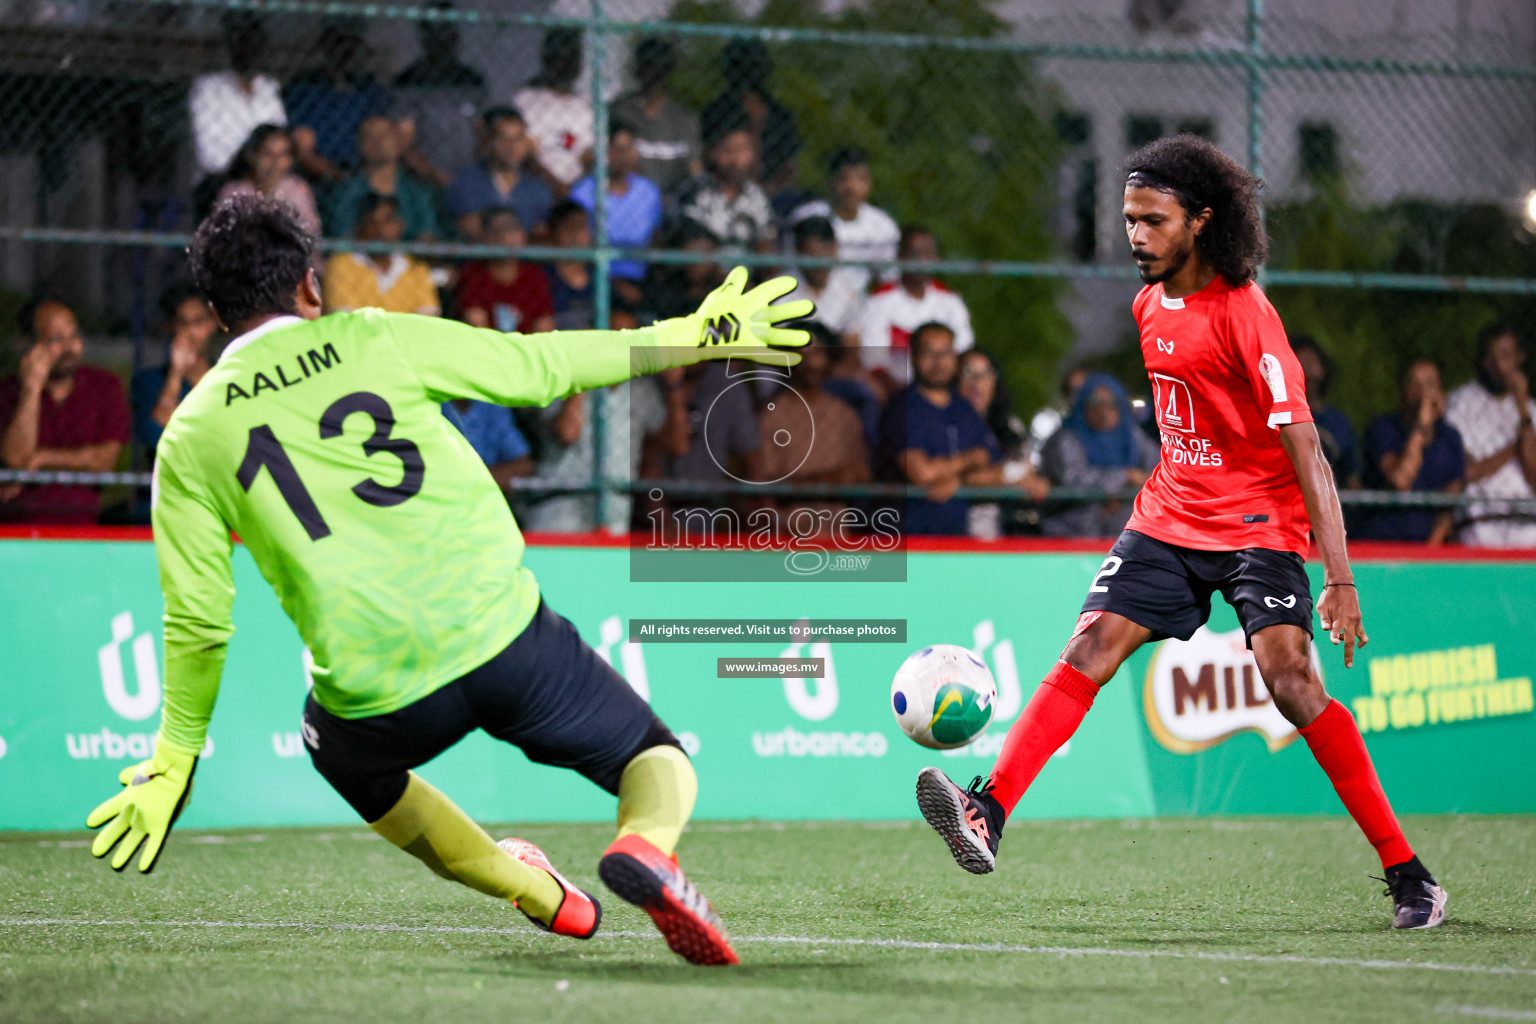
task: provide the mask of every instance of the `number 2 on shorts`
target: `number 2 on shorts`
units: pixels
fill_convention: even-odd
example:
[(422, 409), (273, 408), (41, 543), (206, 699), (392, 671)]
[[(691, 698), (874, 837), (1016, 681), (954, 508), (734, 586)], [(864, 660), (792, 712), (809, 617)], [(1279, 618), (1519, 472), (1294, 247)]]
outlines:
[(1121, 557), (1111, 555), (1105, 559), (1100, 571), (1096, 574), (1089, 589), (1089, 593), (1108, 593), (1108, 587), (1100, 584), (1100, 580), (1106, 577), (1114, 575), (1121, 567), (1124, 561)]

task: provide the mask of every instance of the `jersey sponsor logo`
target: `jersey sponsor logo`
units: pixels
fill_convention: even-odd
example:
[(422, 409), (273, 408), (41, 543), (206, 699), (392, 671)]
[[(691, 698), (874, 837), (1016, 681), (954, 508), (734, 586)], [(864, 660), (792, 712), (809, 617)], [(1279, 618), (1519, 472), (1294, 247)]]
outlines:
[[(226, 408), (236, 400), (257, 398), (265, 391), (276, 392), (303, 383), (314, 375), (342, 362), (332, 343), (326, 343), (321, 350), (310, 349), (293, 357), (291, 364), (279, 363), (274, 365), (272, 375), (259, 371), (252, 376), (250, 389), (242, 388), (239, 383), (231, 382), (226, 387)], [(286, 371), (290, 366), (297, 368), (291, 380)]]
[[(1277, 709), (1259, 674), (1252, 652), (1247, 649), (1242, 629), (1219, 634), (1202, 625), (1188, 641), (1169, 639), (1158, 643), (1144, 683), (1143, 706), (1149, 730), (1164, 748), (1179, 754), (1194, 754), (1215, 746), (1240, 733), (1251, 732), (1260, 735), (1272, 754), (1298, 739), (1299, 732)], [(1311, 655), (1312, 665), (1322, 679), (1322, 668), (1314, 645)]]
[(1287, 389), (1283, 371), (1279, 360), (1274, 354), (1266, 353), (1260, 357), (1259, 366), (1261, 376), (1271, 392), (1275, 403), (1284, 403), (1287, 399)]
[(1157, 351), (1171, 355), (1174, 353), (1175, 342), (1169, 341), (1165, 341), (1159, 337), (1156, 340)]
[(698, 347), (704, 347), (734, 343), (740, 335), (741, 329), (740, 321), (735, 315), (729, 313), (705, 320)]
[(1274, 609), (1282, 607), (1289, 609), (1295, 608), (1297, 601), (1297, 596), (1293, 594), (1282, 599), (1278, 599), (1272, 596), (1266, 595), (1264, 598), (1265, 605), (1269, 608)]
[(1177, 465), (1221, 467), (1224, 463), (1223, 453), (1214, 449), (1212, 442), (1207, 439), (1162, 433), (1161, 438), (1164, 449), (1162, 456), (1164, 462)]
[(1177, 378), (1154, 372), (1152, 376), (1159, 425), (1165, 429), (1192, 434), (1195, 430), (1195, 422), (1191, 391), (1187, 383)]

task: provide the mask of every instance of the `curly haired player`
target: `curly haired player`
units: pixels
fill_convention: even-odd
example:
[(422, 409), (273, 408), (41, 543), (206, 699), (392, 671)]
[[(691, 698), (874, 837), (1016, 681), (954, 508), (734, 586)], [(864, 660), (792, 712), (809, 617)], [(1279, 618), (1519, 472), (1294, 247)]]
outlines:
[(977, 874), (992, 871), (1004, 822), (1048, 759), (1078, 728), (1099, 690), (1141, 644), (1170, 637), (1188, 639), (1208, 618), (1216, 590), (1235, 608), (1274, 705), (1299, 731), (1348, 810), (1380, 857), (1394, 905), (1393, 928), (1428, 928), (1442, 923), (1447, 896), (1405, 841), (1350, 711), (1328, 695), (1310, 663), (1312, 598), (1302, 559), (1313, 536), (1322, 554), (1325, 583), (1316, 607), (1322, 625), (1352, 667), (1355, 645), (1368, 642), (1346, 550), (1341, 508), (1309, 411), (1303, 376), (1278, 316), (1253, 278), (1268, 246), (1256, 204), (1257, 180), (1208, 141), (1186, 135), (1158, 140), (1132, 155), (1126, 167), (1124, 217), (1133, 256), (1145, 285), (1133, 304), (1162, 440), (1162, 460), (1137, 497), (1133, 516), (1096, 575), (1068, 645), (1009, 732), (992, 773), (963, 790), (934, 767), (919, 773), (916, 796), (924, 817), (945, 839), (959, 865)]

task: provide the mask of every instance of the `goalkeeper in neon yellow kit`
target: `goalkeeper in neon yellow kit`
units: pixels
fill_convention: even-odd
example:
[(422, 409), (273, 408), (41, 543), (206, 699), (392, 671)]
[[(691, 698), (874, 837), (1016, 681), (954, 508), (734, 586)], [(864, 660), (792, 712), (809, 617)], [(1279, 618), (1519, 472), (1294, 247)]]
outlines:
[(456, 398), (533, 405), (669, 367), (729, 356), (792, 366), (799, 354), (766, 347), (805, 345), (806, 332), (777, 326), (812, 313), (810, 302), (771, 303), (794, 287), (785, 277), (745, 292), (741, 267), (690, 316), (634, 331), (593, 331), (529, 337), (477, 329), (456, 322), (369, 310), (322, 317), (311, 239), (281, 202), (250, 195), (223, 203), (196, 231), (189, 252), (194, 278), (235, 340), (173, 415), (157, 450), (152, 519), (166, 608), (164, 706), (154, 757), (121, 773), (126, 789), (91, 812), (87, 825), (102, 828), (91, 851), (121, 871), (142, 842), (139, 870), (151, 870), (186, 799), (217, 693), (232, 622), (231, 530), (242, 539), (314, 656), (314, 687), (304, 709), (303, 734), (316, 768), (377, 832), (442, 876), (511, 902), (540, 928), (584, 939), (598, 930), (601, 905), (561, 876), (537, 847), (519, 840), (494, 841), (450, 800), (411, 772), (477, 728), (518, 746), (534, 761), (575, 769), (618, 797), (618, 836), (599, 862), (599, 875), (619, 896), (649, 912), (673, 950), (696, 964), (737, 962), (716, 915), (679, 869), (673, 850), (697, 796), (697, 777), (676, 739), (642, 699), (541, 599), (537, 582), (522, 562), (524, 544), (504, 498), (463, 436), (441, 415), (440, 402)]

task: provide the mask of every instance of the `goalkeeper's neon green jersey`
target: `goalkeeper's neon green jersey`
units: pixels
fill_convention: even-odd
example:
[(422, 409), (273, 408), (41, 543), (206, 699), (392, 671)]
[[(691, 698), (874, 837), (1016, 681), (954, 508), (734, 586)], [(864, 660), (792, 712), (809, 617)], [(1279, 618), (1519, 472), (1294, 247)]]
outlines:
[(538, 606), (538, 583), (522, 562), (524, 544), (502, 493), (462, 434), (444, 417), (439, 404), (453, 397), (538, 406), (580, 390), (631, 378), (631, 347), (656, 345), (652, 330), (524, 336), (481, 330), (448, 320), (366, 310), (312, 320), (280, 316), (235, 340), (176, 410), (157, 449), (152, 519), (166, 608), (163, 740), (189, 752), (202, 749), (232, 628), (231, 530), (243, 541), (313, 655), (314, 697), (325, 709), (348, 719), (397, 711), (490, 659), (524, 630)]

